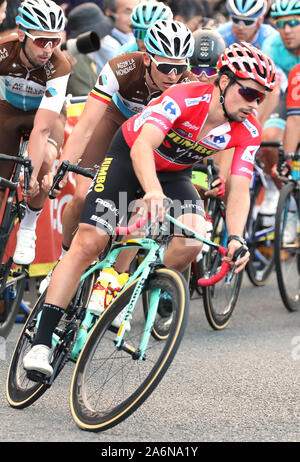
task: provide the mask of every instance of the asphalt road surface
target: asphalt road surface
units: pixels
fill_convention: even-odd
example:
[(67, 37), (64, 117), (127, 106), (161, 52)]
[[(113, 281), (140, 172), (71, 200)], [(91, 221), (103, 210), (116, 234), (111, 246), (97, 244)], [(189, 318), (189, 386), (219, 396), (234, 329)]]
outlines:
[(225, 330), (217, 332), (210, 328), (205, 317), (201, 300), (192, 300), (189, 321), (183, 341), (173, 363), (158, 387), (143, 405), (128, 419), (112, 429), (96, 434), (83, 431), (76, 426), (69, 411), (69, 389), (73, 366), (70, 362), (53, 385), (35, 404), (23, 410), (12, 409), (6, 401), (5, 386), (8, 365), (21, 325), (16, 324), (7, 341), (0, 343), (0, 396), (1, 442), (89, 442), (113, 444), (117, 442), (180, 442), (184, 443), (203, 442), (268, 442), (299, 441), (300, 433), (300, 312), (289, 313), (282, 304), (274, 274), (265, 286), (260, 288), (252, 286), (245, 273), (241, 294), (235, 314), (230, 324)]

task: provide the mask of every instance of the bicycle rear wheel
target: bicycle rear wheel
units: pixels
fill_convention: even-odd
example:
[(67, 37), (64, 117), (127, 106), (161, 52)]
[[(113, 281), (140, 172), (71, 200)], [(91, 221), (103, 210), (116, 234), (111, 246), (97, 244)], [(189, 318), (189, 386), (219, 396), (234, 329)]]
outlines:
[[(228, 326), (233, 314), (239, 295), (242, 282), (243, 272), (233, 275), (231, 279), (227, 276), (215, 285), (207, 287), (203, 287), (203, 300), (206, 317), (209, 324), (214, 330), (221, 330)], [(210, 277), (219, 271), (224, 257), (213, 248), (211, 246), (209, 250), (204, 256), (204, 260), (203, 264), (204, 268), (204, 274), (206, 274)], [(226, 245), (225, 241), (226, 231), (225, 221), (220, 212), (218, 212), (214, 220), (212, 236), (212, 241), (222, 245)]]
[[(294, 183), (289, 183), (282, 188), (279, 199), (275, 223), (275, 267), (279, 290), (283, 303), (288, 310), (293, 312), (299, 310), (300, 306), (300, 245), (299, 222), (299, 191), (294, 191)], [(286, 231), (286, 226), (289, 218), (294, 220), (294, 236), (287, 236)], [(292, 203), (296, 204), (297, 211), (292, 212), (290, 211)], [(288, 217), (293, 214), (295, 216)]]
[(118, 350), (114, 342), (117, 329), (110, 326), (112, 322), (128, 303), (135, 287), (140, 280), (139, 278), (126, 288), (119, 295), (104, 313), (95, 326), (83, 348), (75, 368), (71, 384), (70, 399), (71, 411), (73, 419), (80, 428), (90, 431), (103, 431), (116, 425), (128, 417), (142, 404), (155, 388), (169, 367), (180, 344), (188, 318), (188, 289), (182, 275), (173, 270), (165, 268), (156, 271), (151, 280), (151, 290), (163, 290), (168, 292), (172, 298), (173, 311), (171, 324), (167, 338), (158, 342), (150, 335), (149, 341), (143, 361), (139, 359), (139, 350), (141, 338), (144, 332), (145, 324), (142, 295), (137, 301), (130, 324), (130, 331), (125, 331), (124, 342)]
[(80, 321), (74, 314), (82, 308), (86, 307), (91, 293), (94, 279), (94, 275), (92, 273), (79, 288), (73, 300), (77, 300), (75, 306), (71, 303), (68, 309), (63, 315), (56, 329), (52, 338), (52, 352), (51, 364), (54, 370), (53, 374), (50, 378), (45, 379), (36, 374), (27, 374), (23, 367), (23, 358), (30, 351), (37, 330), (39, 321), (46, 295), (46, 291), (41, 295), (31, 312), (24, 326), (17, 343), (9, 367), (6, 386), (6, 394), (8, 402), (12, 407), (21, 409), (27, 407), (32, 404), (43, 395), (52, 384), (54, 380), (62, 370), (68, 359), (74, 345), (79, 327)]
[(26, 372), (23, 367), (23, 359), (24, 357), (32, 347), (32, 343), (36, 329), (37, 320), (42, 308), (45, 297), (45, 293), (40, 296), (40, 297), (31, 312), (24, 326), (17, 343), (10, 363), (8, 373), (6, 385), (6, 394), (9, 404), (13, 407), (21, 409), (27, 407), (38, 399), (47, 389), (46, 385), (42, 383), (37, 383), (27, 379)]
[(24, 292), (26, 287), (27, 280), (28, 267), (22, 266), (18, 271), (14, 269), (14, 274), (12, 278), (6, 282), (6, 287), (0, 297), (0, 336), (6, 338), (7, 338), (9, 334), (12, 329), (18, 313), (19, 311)]

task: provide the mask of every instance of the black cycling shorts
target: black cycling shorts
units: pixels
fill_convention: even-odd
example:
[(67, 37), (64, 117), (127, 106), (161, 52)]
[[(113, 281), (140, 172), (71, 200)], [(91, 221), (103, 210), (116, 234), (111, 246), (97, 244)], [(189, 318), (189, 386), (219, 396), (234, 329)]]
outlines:
[[(145, 195), (135, 174), (130, 156), (130, 149), (123, 136), (122, 130), (120, 126), (113, 139), (109, 151), (97, 173), (87, 194), (81, 217), (80, 222), (90, 224), (99, 227), (109, 234), (115, 234), (115, 227), (119, 224), (125, 226), (130, 215), (139, 205), (137, 198)], [(187, 213), (199, 214), (203, 217), (205, 216), (203, 202), (191, 181), (191, 168), (177, 172), (157, 172), (159, 180), (162, 186), (165, 195), (173, 201), (172, 206), (169, 213), (176, 218)]]

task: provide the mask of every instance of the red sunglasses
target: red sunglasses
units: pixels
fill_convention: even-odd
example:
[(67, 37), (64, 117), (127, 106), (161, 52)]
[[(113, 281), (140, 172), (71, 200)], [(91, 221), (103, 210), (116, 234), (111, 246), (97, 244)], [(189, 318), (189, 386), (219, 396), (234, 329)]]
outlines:
[(34, 43), (34, 44), (40, 48), (45, 48), (50, 45), (52, 49), (53, 48), (57, 47), (61, 42), (62, 38), (59, 36), (55, 37), (35, 36), (31, 34), (27, 31), (22, 31), (25, 35), (29, 37)]
[(266, 95), (258, 90), (257, 90), (253, 88), (242, 85), (241, 83), (235, 80), (235, 83), (240, 87), (238, 91), (241, 96), (248, 102), (252, 102), (256, 100), (258, 104), (262, 103)]
[(190, 65), (190, 69), (193, 74), (199, 77), (204, 73), (208, 79), (209, 78), (215, 76), (218, 74), (218, 70), (217, 67), (212, 67), (214, 66), (208, 67), (201, 67)]

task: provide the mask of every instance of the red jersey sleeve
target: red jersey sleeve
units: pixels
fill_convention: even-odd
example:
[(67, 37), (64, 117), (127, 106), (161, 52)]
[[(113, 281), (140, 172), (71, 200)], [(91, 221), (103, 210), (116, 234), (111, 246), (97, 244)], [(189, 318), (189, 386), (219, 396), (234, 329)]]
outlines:
[(235, 123), (232, 132), (232, 139), (234, 140), (234, 144), (227, 147), (235, 147), (231, 168), (231, 175), (237, 175), (246, 177), (250, 179), (252, 178), (254, 167), (255, 157), (260, 146), (261, 140), (261, 134), (262, 130), (260, 124), (254, 116), (249, 116), (243, 123), (239, 124)]

